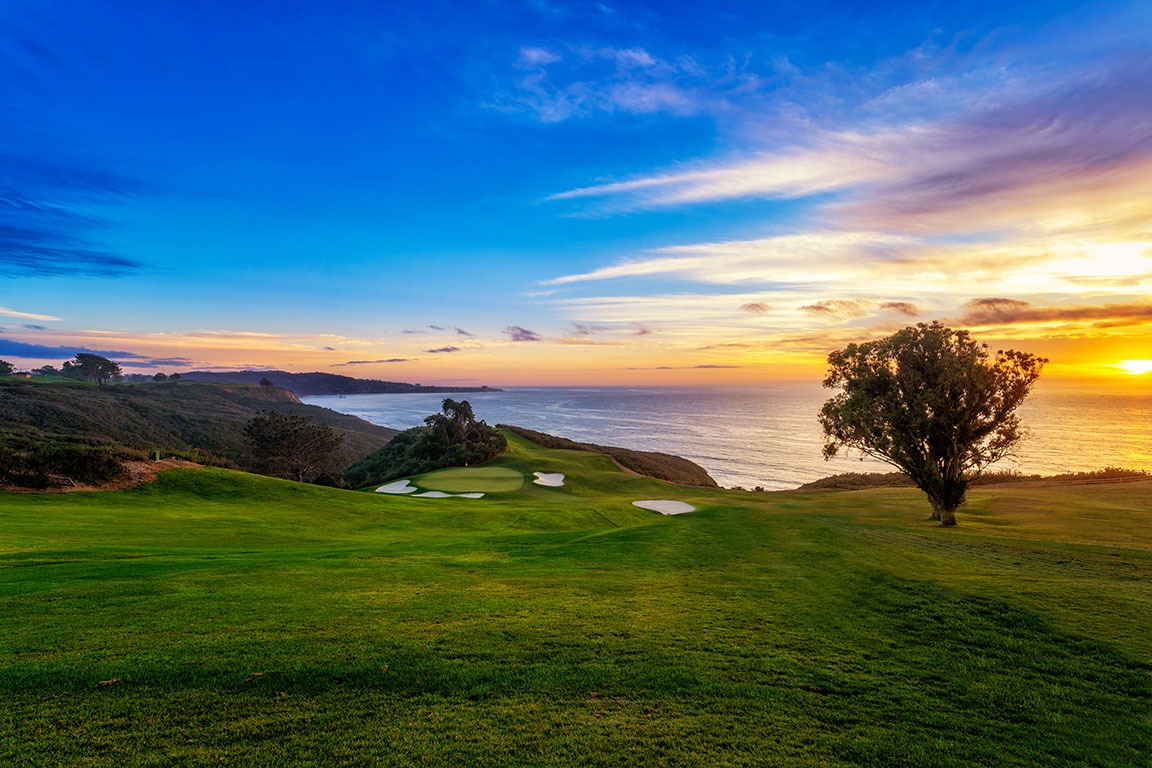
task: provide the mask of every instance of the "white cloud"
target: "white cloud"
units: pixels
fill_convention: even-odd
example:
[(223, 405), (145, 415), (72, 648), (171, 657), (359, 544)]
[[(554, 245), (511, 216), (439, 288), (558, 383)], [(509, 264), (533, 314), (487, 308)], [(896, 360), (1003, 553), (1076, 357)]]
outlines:
[(0, 315), (19, 318), (44, 321), (60, 321), (61, 318), (51, 315), (23, 312), (0, 306)]

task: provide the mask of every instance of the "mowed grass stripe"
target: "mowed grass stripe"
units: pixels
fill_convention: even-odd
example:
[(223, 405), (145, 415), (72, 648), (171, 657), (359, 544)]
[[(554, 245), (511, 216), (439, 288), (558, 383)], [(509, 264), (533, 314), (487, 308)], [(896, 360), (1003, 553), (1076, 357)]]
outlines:
[[(1102, 519), (1120, 524), (1147, 511), (1150, 486), (1097, 506), (1084, 524), (1065, 490), (1030, 491), (1028, 535), (1016, 533), (1011, 491), (982, 504), (980, 520), (948, 532), (926, 522), (921, 501), (909, 493), (763, 494), (682, 489), (618, 472), (600, 460), (518, 446), (505, 467), (565, 472), (573, 482), (561, 490), (534, 487), (461, 505), (322, 489), (217, 470), (166, 472), (155, 485), (121, 493), (0, 497), (0, 521), (7, 543), (0, 574), (0, 763), (7, 765), (478, 765), (483, 766), (1144, 765), (1152, 737), (1152, 678), (1146, 646), (1152, 605), (1116, 563), (1152, 551), (1152, 530), (1132, 531), (1128, 550), (1092, 543)], [(702, 509), (672, 519), (630, 508), (631, 499), (684, 498)], [(1095, 610), (1091, 593), (1120, 594), (1133, 615), (1117, 630), (1113, 608)], [(1054, 552), (1079, 552), (1064, 568)]]

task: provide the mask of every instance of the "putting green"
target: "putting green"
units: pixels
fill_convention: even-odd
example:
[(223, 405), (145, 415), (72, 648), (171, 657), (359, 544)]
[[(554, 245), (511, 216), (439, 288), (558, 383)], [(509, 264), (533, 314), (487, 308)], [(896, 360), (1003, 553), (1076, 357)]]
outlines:
[(424, 475), (415, 481), (421, 488), (455, 493), (468, 492), (501, 492), (520, 490), (524, 483), (524, 477), (521, 472), (505, 467), (482, 467), (463, 467), (447, 468)]

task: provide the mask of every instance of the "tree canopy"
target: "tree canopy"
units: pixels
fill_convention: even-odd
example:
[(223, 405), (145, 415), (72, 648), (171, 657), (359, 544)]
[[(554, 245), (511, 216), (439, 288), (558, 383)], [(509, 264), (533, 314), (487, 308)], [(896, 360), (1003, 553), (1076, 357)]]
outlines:
[(251, 453), (254, 467), (261, 473), (303, 481), (332, 470), (345, 435), (329, 425), (314, 423), (310, 417), (292, 413), (284, 414), (266, 410), (261, 411), (246, 424), (244, 431)]
[(0, 375), (9, 375), (13, 373), (15, 369), (13, 365), (9, 362), (5, 360), (0, 360)]
[(903, 329), (890, 336), (871, 342), (852, 344), (828, 355), (829, 371), (823, 386), (843, 390), (823, 405), (819, 417), (826, 440), (823, 454), (830, 459), (842, 448), (854, 449), (900, 468), (929, 498), (935, 518), (945, 525), (955, 525), (955, 510), (964, 502), (968, 485), (989, 465), (1009, 455), (1025, 434), (1014, 411), (1026, 398), (1047, 360), (1028, 353), (1009, 350), (990, 354), (987, 345), (974, 341), (966, 330), (952, 330), (935, 321)]
[(78, 353), (73, 360), (64, 361), (62, 371), (63, 375), (94, 382), (98, 385), (102, 385), (116, 377), (122, 374), (120, 365), (109, 359), (92, 353)]
[(504, 436), (481, 420), (477, 420), (468, 401), (457, 402), (449, 398), (442, 401), (442, 412), (426, 417), (424, 426), (406, 430), (395, 437), (384, 447), (359, 461), (346, 471), (345, 480), (353, 487), (360, 487), (427, 472), (444, 467), (473, 465), (487, 461), (503, 453), (508, 444)]

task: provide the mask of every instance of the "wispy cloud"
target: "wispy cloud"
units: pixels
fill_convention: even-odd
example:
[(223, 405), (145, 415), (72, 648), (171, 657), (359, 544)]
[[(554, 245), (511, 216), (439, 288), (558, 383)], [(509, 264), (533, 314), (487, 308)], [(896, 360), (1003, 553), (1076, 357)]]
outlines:
[(906, 251), (918, 243), (910, 238), (874, 232), (815, 232), (805, 234), (780, 236), (753, 240), (718, 242), (666, 247), (650, 251), (649, 255), (628, 260), (585, 273), (563, 276), (545, 282), (552, 285), (632, 277), (674, 276), (701, 282), (720, 284), (759, 282), (822, 283), (837, 279), (846, 271), (861, 270), (866, 264), (884, 261), (886, 257)]
[(125, 177), (95, 169), (81, 162), (57, 157), (53, 160), (9, 131), (0, 135), (6, 145), (5, 151), (0, 153), (0, 166), (5, 170), (0, 176), (0, 269), (11, 275), (65, 275), (116, 276), (139, 269), (143, 264), (133, 259), (101, 249), (96, 242), (98, 231), (110, 223), (90, 213), (92, 206), (113, 203), (145, 193), (144, 185)]
[(812, 128), (803, 144), (715, 163), (700, 160), (695, 167), (554, 193), (551, 200), (596, 199), (608, 208), (655, 207), (756, 197), (786, 200), (836, 192), (831, 202), (817, 202), (817, 220), (824, 228), (911, 234), (984, 232), (1006, 227), (1023, 231), (1068, 232), (1102, 227), (1148, 230), (1147, 201), (1152, 194), (1152, 115), (1152, 55), (1142, 49), (1085, 68), (1061, 73), (1054, 81), (1036, 82), (1027, 94), (1019, 85), (1005, 86), (1001, 101), (985, 93), (979, 107), (962, 114), (880, 125), (860, 132)]
[(660, 114), (687, 116), (725, 108), (726, 95), (753, 87), (757, 81), (754, 75), (733, 70), (731, 63), (708, 70), (692, 57), (661, 58), (643, 47), (590, 46), (570, 45), (549, 47), (528, 45), (521, 48), (515, 63), (511, 86), (495, 96), (491, 104), (496, 109), (511, 112), (526, 112), (541, 122), (554, 123), (601, 114)]
[(453, 353), (461, 351), (461, 348), (456, 346), (444, 346), (438, 348), (428, 349), (424, 351), (431, 354), (436, 354)]
[(193, 364), (192, 360), (185, 358), (158, 358), (123, 350), (95, 349), (84, 346), (60, 345), (56, 346), (35, 344), (0, 338), (0, 355), (29, 359), (69, 359), (80, 353), (90, 353), (106, 357), (128, 367), (145, 367), (158, 365), (185, 366)]
[(0, 306), (0, 315), (27, 319), (31, 320), (50, 321), (59, 321), (61, 318), (50, 315), (24, 312), (15, 310), (5, 307)]
[(800, 306), (799, 310), (813, 316), (833, 318), (838, 320), (859, 318), (867, 314), (868, 310), (864, 302), (853, 300), (823, 300), (809, 305)]
[(966, 325), (980, 327), (1046, 323), (1084, 323), (1103, 328), (1112, 328), (1128, 326), (1152, 325), (1152, 303), (1113, 304), (1064, 306), (1040, 306), (1024, 300), (1005, 298), (979, 298), (966, 303), (960, 321)]
[(367, 360), (358, 360), (348, 361), (341, 363), (332, 364), (332, 367), (341, 367), (367, 365), (380, 364), (386, 364), (410, 362), (412, 358), (387, 358), (389, 359)]
[(541, 335), (529, 329), (519, 326), (509, 326), (504, 329), (504, 333), (509, 336), (512, 341), (517, 342), (538, 342), (544, 340)]

